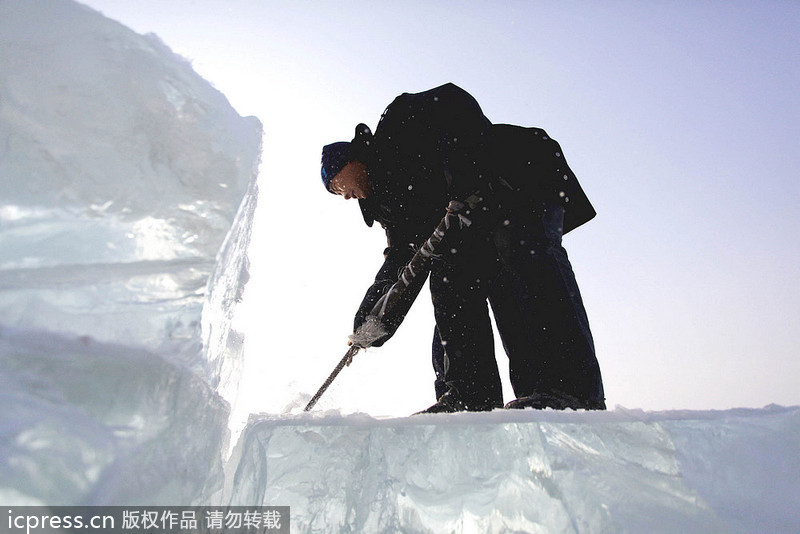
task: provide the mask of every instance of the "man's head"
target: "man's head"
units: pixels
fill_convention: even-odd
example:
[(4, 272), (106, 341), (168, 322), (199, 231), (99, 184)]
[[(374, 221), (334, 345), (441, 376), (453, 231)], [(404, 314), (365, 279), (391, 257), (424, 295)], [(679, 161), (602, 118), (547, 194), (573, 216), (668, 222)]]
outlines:
[(330, 191), (330, 184), (333, 179), (345, 166), (350, 160), (350, 142), (338, 142), (324, 146), (322, 152), (321, 171), (322, 181), (326, 188)]
[(370, 130), (365, 124), (359, 124), (356, 128), (356, 135), (352, 142), (339, 142), (327, 145), (322, 149), (322, 166), (321, 170), (322, 180), (327, 190), (334, 194), (340, 195), (347, 199), (353, 198), (364, 199), (371, 193), (371, 186), (366, 166), (363, 162), (366, 160), (372, 135)]

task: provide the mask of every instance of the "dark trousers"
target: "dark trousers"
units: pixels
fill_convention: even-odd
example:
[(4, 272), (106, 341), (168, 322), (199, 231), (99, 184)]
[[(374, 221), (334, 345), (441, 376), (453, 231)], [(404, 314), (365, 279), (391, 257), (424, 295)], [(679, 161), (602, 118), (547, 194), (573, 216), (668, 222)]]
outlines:
[(509, 358), (510, 379), (516, 398), (539, 393), (562, 393), (577, 399), (580, 407), (604, 408), (603, 384), (587, 317), (571, 265), (561, 242), (563, 222), (563, 207), (541, 205), (534, 209), (518, 210), (489, 232), (471, 234), (463, 231), (465, 237), (433, 264), (430, 283), (436, 321), (433, 344), (433, 364), (436, 375), (435, 385), (437, 398), (453, 387), (468, 407), (500, 406), (503, 399), (499, 375), (495, 358), (493, 337), (487, 302), (491, 305), (503, 346)]

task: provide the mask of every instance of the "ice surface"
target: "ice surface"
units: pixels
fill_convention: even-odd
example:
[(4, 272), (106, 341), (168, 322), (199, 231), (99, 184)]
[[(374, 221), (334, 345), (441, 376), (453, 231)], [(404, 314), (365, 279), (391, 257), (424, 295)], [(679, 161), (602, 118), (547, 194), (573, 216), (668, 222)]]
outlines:
[(68, 0), (0, 1), (0, 311), (0, 502), (63, 504), (84, 503), (188, 503), (200, 498), (205, 485), (220, 481), (231, 399), (235, 397), (241, 358), (241, 335), (232, 328), (232, 319), (248, 274), (246, 252), (257, 195), (255, 178), (260, 155), (261, 125), (257, 119), (239, 117), (224, 97), (154, 36), (141, 36), (87, 8)]
[(381, 421), (364, 415), (341, 416), (334, 413), (252, 417), (236, 448), (227, 471), (225, 502), (232, 504), (290, 505), (293, 532), (577, 532), (582, 533), (797, 532), (800, 516), (800, 408), (772, 408), (761, 410), (734, 410), (722, 412), (648, 413), (619, 410), (602, 413), (569, 412), (499, 411), (486, 414), (429, 415)]

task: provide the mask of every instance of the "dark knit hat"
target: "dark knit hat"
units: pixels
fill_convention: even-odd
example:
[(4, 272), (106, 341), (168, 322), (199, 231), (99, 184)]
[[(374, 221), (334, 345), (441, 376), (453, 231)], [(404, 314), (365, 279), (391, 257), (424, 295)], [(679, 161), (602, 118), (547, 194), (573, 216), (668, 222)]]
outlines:
[(360, 123), (355, 127), (355, 135), (352, 142), (337, 142), (324, 146), (322, 150), (322, 161), (321, 172), (322, 180), (327, 190), (331, 192), (330, 187), (330, 183), (335, 176), (340, 172), (349, 161), (356, 160), (366, 163), (369, 161), (370, 146), (373, 136), (372, 132), (367, 125)]
[(322, 159), (321, 174), (322, 180), (327, 190), (330, 191), (330, 182), (342, 169), (350, 160), (350, 142), (336, 142), (323, 147), (322, 152)]

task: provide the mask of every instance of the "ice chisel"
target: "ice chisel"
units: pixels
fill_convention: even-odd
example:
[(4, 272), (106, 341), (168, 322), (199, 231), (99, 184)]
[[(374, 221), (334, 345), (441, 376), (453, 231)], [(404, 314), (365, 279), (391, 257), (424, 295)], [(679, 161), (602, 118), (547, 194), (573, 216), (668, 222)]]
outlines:
[(353, 345), (350, 348), (327, 379), (305, 407), (304, 411), (310, 411), (319, 399), (327, 389), (336, 377), (345, 366), (350, 364), (354, 355), (359, 351), (360, 347)]

